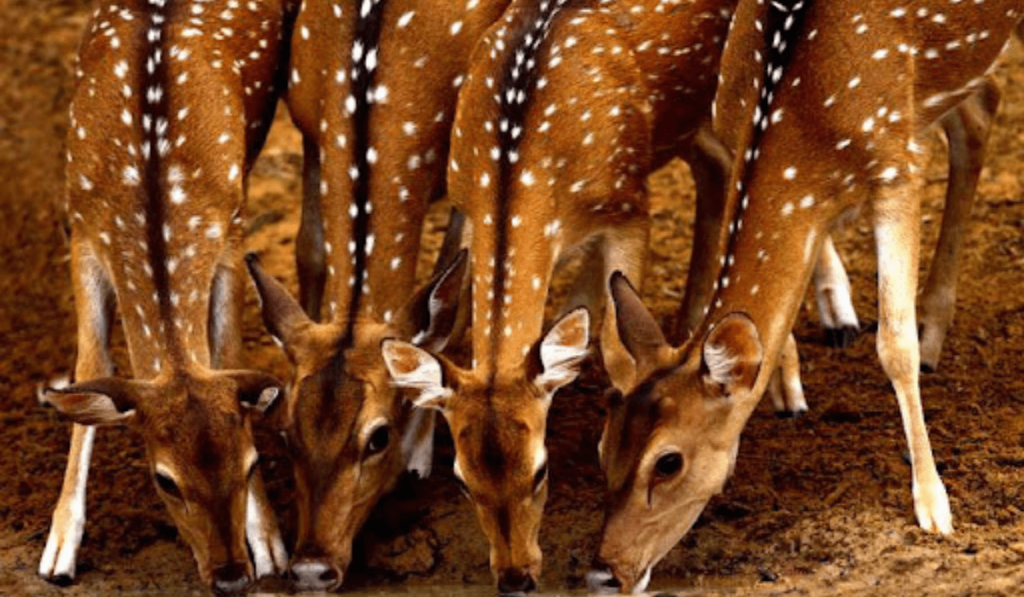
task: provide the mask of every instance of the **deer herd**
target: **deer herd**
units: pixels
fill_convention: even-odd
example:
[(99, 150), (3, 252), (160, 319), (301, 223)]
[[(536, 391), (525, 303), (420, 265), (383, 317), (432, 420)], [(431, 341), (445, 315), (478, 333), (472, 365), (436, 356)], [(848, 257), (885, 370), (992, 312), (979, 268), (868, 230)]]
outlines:
[[(545, 433), (553, 395), (576, 378), (595, 338), (611, 384), (598, 454), (608, 484), (604, 528), (588, 584), (593, 592), (643, 592), (658, 561), (684, 536), (733, 470), (743, 427), (766, 390), (781, 413), (806, 411), (792, 329), (808, 283), (814, 279), (821, 321), (834, 343), (845, 345), (859, 327), (845, 271), (828, 233), (838, 222), (868, 206), (878, 255), (878, 355), (896, 393), (911, 458), (913, 504), (920, 527), (945, 535), (954, 531), (949, 503), (931, 453), (918, 386), (919, 371), (935, 369), (952, 317), (961, 244), (1000, 92), (991, 74), (1023, 16), (1018, 0), (100, 0), (81, 44), (67, 140), (66, 186), (78, 338), (73, 384), (45, 389), (39, 398), (74, 421), (67, 469), (38, 572), (51, 582), (71, 582), (85, 522), (86, 486), (96, 425), (127, 424), (141, 429), (149, 471), (205, 582), (218, 594), (243, 592), (261, 577), (289, 573), (299, 591), (340, 588), (361, 526), (404, 470), (430, 475), (436, 412), (444, 416), (455, 447), (454, 474), (490, 545), (490, 565), (501, 595), (534, 591), (543, 561), (538, 541), (550, 479)], [(302, 215), (296, 246), (299, 298), (242, 250), (247, 178), (282, 99), (304, 140)], [(639, 297), (651, 227), (645, 178), (675, 156), (689, 163), (697, 188), (695, 238), (685, 295), (673, 329), (664, 331)], [(264, 491), (252, 429), (271, 406), (277, 411), (295, 476), (298, 522), (290, 556)], [(948, 139), (950, 177), (939, 247), (917, 309), (923, 138), (936, 126)], [(241, 322), (248, 277), (256, 284), (264, 324), (292, 365), (289, 385), (244, 365)], [(421, 231), (430, 202), (447, 197), (456, 209), (434, 277), (417, 286)], [(552, 276), (569, 255), (584, 261), (552, 323), (543, 319)], [(132, 373), (117, 377), (109, 345), (116, 310), (124, 328)], [(470, 357), (464, 363), (450, 351), (468, 327)]]

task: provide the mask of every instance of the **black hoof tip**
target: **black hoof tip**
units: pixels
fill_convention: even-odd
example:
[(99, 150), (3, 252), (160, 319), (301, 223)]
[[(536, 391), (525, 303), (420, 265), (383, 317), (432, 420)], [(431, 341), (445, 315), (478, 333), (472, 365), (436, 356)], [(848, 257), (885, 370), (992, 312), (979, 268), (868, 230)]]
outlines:
[(936, 373), (937, 369), (936, 365), (931, 363), (926, 363), (922, 362), (920, 365), (920, 370), (922, 373), (929, 374)]
[(800, 410), (795, 411), (785, 410), (780, 411), (776, 411), (775, 414), (776, 418), (781, 419), (787, 420), (800, 418), (804, 415), (806, 411)]
[(52, 576), (43, 576), (44, 580), (58, 587), (67, 587), (73, 584), (74, 579), (71, 575), (65, 574), (59, 574)]
[(825, 342), (827, 346), (834, 348), (847, 348), (853, 344), (859, 334), (859, 328), (852, 326), (844, 326), (840, 328), (827, 328), (825, 331)]

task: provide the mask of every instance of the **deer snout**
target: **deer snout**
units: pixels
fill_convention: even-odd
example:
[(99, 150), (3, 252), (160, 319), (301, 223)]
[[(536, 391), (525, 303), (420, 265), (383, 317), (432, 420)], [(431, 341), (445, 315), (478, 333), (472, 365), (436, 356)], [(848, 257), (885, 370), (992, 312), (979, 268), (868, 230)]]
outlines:
[(212, 589), (218, 595), (230, 595), (244, 592), (252, 582), (252, 578), (248, 567), (246, 563), (232, 563), (214, 569), (212, 573)]
[(621, 582), (617, 579), (608, 566), (600, 563), (595, 563), (595, 568), (586, 573), (586, 577), (587, 587), (589, 592), (595, 594), (613, 594), (618, 593), (621, 588)]
[(341, 585), (343, 578), (343, 573), (339, 567), (322, 558), (315, 558), (305, 557), (294, 560), (291, 566), (291, 573), (293, 577), (295, 589), (301, 592), (332, 591)]
[(616, 568), (598, 558), (594, 563), (592, 570), (586, 574), (587, 587), (590, 592), (596, 594), (639, 594), (645, 591), (650, 582), (652, 566), (648, 566), (644, 569), (633, 572)]
[(500, 597), (521, 597), (537, 589), (537, 584), (531, 572), (527, 570), (518, 568), (502, 570), (499, 575), (498, 584), (498, 589)]

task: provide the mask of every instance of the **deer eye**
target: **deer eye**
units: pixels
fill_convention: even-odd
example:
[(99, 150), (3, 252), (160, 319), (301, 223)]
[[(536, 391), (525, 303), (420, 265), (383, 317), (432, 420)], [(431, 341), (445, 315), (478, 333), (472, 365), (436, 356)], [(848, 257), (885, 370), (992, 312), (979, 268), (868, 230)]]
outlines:
[(377, 454), (383, 451), (388, 447), (390, 439), (390, 426), (386, 425), (380, 425), (371, 435), (367, 443), (365, 452), (367, 457)]
[(546, 460), (536, 472), (533, 479), (533, 490), (535, 494), (540, 490), (542, 485), (548, 476), (548, 463)]
[(159, 490), (177, 499), (183, 499), (180, 489), (173, 479), (172, 479), (167, 475), (159, 471), (154, 473), (154, 479)]
[(658, 458), (655, 464), (655, 473), (659, 478), (664, 479), (674, 476), (681, 470), (683, 463), (683, 458), (681, 454), (676, 452), (665, 454)]

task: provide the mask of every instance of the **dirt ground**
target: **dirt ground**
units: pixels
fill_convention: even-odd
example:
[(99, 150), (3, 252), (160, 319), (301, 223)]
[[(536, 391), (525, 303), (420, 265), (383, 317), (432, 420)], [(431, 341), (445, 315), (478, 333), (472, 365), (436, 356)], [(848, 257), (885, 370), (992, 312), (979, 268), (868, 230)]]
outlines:
[[(922, 376), (922, 391), (936, 458), (951, 498), (957, 531), (947, 539), (923, 533), (915, 524), (902, 428), (893, 394), (874, 354), (874, 334), (867, 330), (847, 351), (825, 348), (810, 295), (797, 329), (810, 414), (795, 420), (776, 420), (766, 399), (746, 429), (735, 475), (691, 532), (655, 570), (655, 588), (675, 588), (688, 594), (787, 595), (1018, 595), (1024, 593), (1024, 209), (1021, 169), (1024, 157), (1024, 54), (1017, 50), (1000, 73), (1007, 85), (969, 232), (956, 319), (937, 373)], [(61, 590), (38, 579), (35, 574), (65, 465), (70, 426), (36, 404), (36, 387), (73, 367), (75, 326), (60, 205), (63, 185), (62, 149), (75, 48), (89, 8), (86, 0), (0, 0), (0, 396), (0, 442), (12, 449), (0, 461), (0, 595), (205, 594), (189, 552), (178, 536), (147, 477), (141, 440), (132, 429), (101, 429), (90, 478), (88, 519), (75, 585)], [(348, 587), (376, 591), (403, 585), (488, 585), (487, 546), (466, 503), (451, 480), (451, 440), (441, 430), (434, 477), (425, 482), (406, 482), (382, 504), (360, 540)], [(550, 417), (551, 491), (541, 538), (546, 560), (542, 586), (549, 591), (579, 588), (596, 544), (601, 519), (602, 479), (595, 455), (601, 420), (599, 373), (590, 372), (555, 399)], [(252, 178), (248, 244), (276, 275), (295, 285), (293, 254), (300, 167), (297, 136), (283, 116)], [(655, 228), (645, 299), (662, 319), (678, 304), (688, 261), (693, 190), (686, 168), (677, 162), (651, 177)], [(853, 280), (856, 307), (864, 320), (874, 319), (874, 268), (870, 231), (862, 218), (837, 235)], [(293, 532), (295, 512), (289, 466), (276, 436), (268, 431), (259, 436), (264, 473), (289, 540)], [(933, 142), (925, 211), (925, 268), (938, 231), (946, 178), (943, 145)], [(260, 326), (250, 292), (246, 336), (253, 364), (287, 376), (286, 362)], [(427, 245), (436, 247), (444, 217), (433, 217)], [(283, 582), (265, 581), (263, 591), (285, 590)]]

